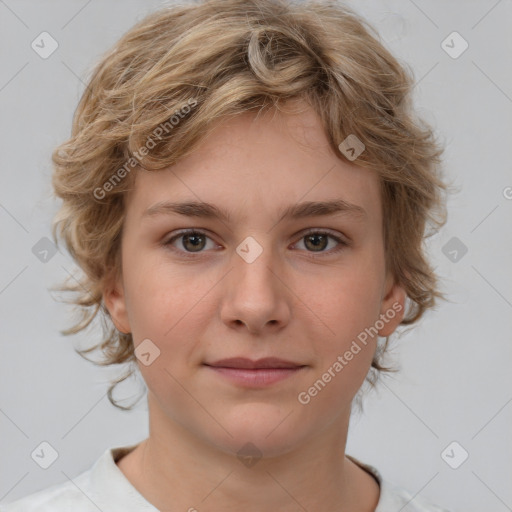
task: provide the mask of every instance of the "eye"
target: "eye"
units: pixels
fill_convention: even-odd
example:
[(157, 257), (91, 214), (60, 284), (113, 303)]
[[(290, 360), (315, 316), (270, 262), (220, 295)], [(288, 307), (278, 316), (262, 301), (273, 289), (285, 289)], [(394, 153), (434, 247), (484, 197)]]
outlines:
[[(316, 229), (312, 229), (302, 235), (300, 241), (304, 241), (304, 245), (306, 248), (306, 252), (311, 253), (309, 257), (314, 258), (337, 253), (351, 245), (349, 241), (329, 231)], [(204, 231), (197, 229), (190, 229), (181, 231), (163, 243), (164, 246), (180, 253), (185, 257), (194, 257), (193, 254), (204, 252), (203, 249), (207, 248), (207, 240), (212, 240)], [(329, 239), (337, 242), (335, 248), (327, 251), (325, 250), (329, 244)], [(314, 253), (319, 253), (318, 256)]]
[[(194, 229), (192, 230), (186, 230), (180, 232), (163, 243), (164, 246), (170, 246), (179, 252), (189, 253), (191, 254), (201, 252), (206, 246), (206, 239), (212, 240), (204, 231)], [(175, 241), (179, 241), (177, 245), (181, 248), (180, 249), (176, 248)]]
[[(312, 229), (303, 235), (301, 239), (304, 243), (304, 247), (311, 250), (306, 251), (312, 253), (308, 256), (314, 258), (320, 257), (313, 253), (319, 253), (321, 255), (338, 253), (350, 245), (348, 240), (342, 239), (340, 236), (336, 235), (329, 231)], [(329, 239), (334, 240), (337, 244), (335, 248), (328, 251), (324, 250), (329, 244)]]

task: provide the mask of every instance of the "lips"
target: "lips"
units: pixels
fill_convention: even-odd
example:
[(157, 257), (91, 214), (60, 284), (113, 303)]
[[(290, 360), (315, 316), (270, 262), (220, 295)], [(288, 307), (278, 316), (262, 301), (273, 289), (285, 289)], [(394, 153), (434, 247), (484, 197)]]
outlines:
[(249, 370), (266, 369), (294, 369), (306, 366), (301, 364), (289, 361), (271, 357), (254, 360), (242, 357), (238, 357), (234, 358), (222, 359), (209, 363), (205, 363), (205, 365), (218, 368), (247, 369)]
[(264, 388), (285, 381), (293, 376), (301, 373), (306, 369), (306, 365), (303, 365), (293, 362), (276, 358), (266, 358), (255, 360), (241, 357), (218, 360), (210, 363), (204, 363), (205, 369), (213, 374), (230, 383), (242, 388), (249, 389)]

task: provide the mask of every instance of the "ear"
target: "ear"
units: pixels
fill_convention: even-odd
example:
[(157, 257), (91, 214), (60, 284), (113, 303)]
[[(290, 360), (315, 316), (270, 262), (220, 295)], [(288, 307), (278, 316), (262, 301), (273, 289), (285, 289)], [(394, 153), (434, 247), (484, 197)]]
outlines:
[(405, 290), (402, 285), (396, 283), (394, 278), (389, 271), (386, 280), (382, 300), (379, 320), (380, 319), (385, 325), (378, 331), (378, 335), (382, 337), (390, 336), (395, 330), (405, 315), (405, 303), (407, 295)]
[(117, 277), (110, 277), (106, 279), (106, 283), (103, 292), (103, 300), (113, 322), (116, 328), (122, 333), (129, 334), (131, 331), (127, 313), (126, 302), (122, 276), (118, 275)]

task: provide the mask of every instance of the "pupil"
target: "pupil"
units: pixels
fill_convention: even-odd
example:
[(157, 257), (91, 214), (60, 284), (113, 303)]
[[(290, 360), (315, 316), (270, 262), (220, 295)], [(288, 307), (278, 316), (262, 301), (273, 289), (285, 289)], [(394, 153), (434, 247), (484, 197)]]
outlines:
[(202, 237), (202, 235), (192, 234), (190, 235), (185, 235), (184, 240), (184, 245), (186, 249), (187, 240), (188, 241), (195, 240), (195, 242), (192, 242), (192, 247), (195, 248), (202, 248), (200, 247), (201, 243), (200, 240)]
[(321, 248), (325, 248), (325, 235), (309, 235), (306, 237), (308, 241), (316, 240), (317, 241), (313, 243), (313, 248), (314, 248), (318, 249), (319, 245), (318, 242), (317, 244), (319, 238), (324, 240), (324, 244), (320, 243)]

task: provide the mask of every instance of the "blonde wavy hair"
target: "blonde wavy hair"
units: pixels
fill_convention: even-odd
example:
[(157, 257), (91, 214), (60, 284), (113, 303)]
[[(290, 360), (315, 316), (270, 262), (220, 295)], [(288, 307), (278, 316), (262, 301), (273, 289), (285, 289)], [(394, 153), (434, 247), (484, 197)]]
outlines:
[[(104, 340), (85, 350), (76, 350), (81, 356), (95, 350), (102, 351), (103, 359), (94, 363), (103, 366), (130, 362), (128, 372), (112, 382), (108, 391), (109, 402), (121, 409), (132, 409), (118, 404), (111, 395), (116, 385), (131, 376), (137, 367), (131, 335), (117, 331), (103, 302), (103, 290), (121, 271), (120, 248), (125, 208), (125, 193), (133, 187), (136, 167), (158, 171), (189, 155), (214, 127), (217, 120), (249, 111), (284, 110), (284, 101), (295, 99), (305, 100), (319, 115), (333, 150), (342, 159), (346, 158), (337, 146), (352, 134), (366, 145), (355, 164), (375, 171), (380, 178), (383, 209), (386, 266), (407, 291), (407, 311), (400, 325), (413, 324), (442, 297), (437, 278), (426, 257), (424, 239), (446, 224), (445, 193), (448, 187), (441, 178), (442, 145), (435, 139), (433, 129), (416, 115), (412, 107), (413, 72), (385, 48), (374, 28), (347, 6), (335, 1), (235, 0), (192, 1), (167, 6), (137, 22), (96, 64), (74, 114), (71, 137), (52, 152), (54, 170), (52, 181), (56, 195), (64, 201), (53, 222), (52, 231), (56, 245), (60, 236), (83, 274), (79, 280), (69, 277), (57, 290), (75, 293), (71, 302), (80, 313), (75, 325), (61, 333), (69, 336), (87, 328), (100, 312)], [(397, 371), (382, 364), (389, 336), (376, 352), (366, 379), (373, 388), (380, 372)]]

